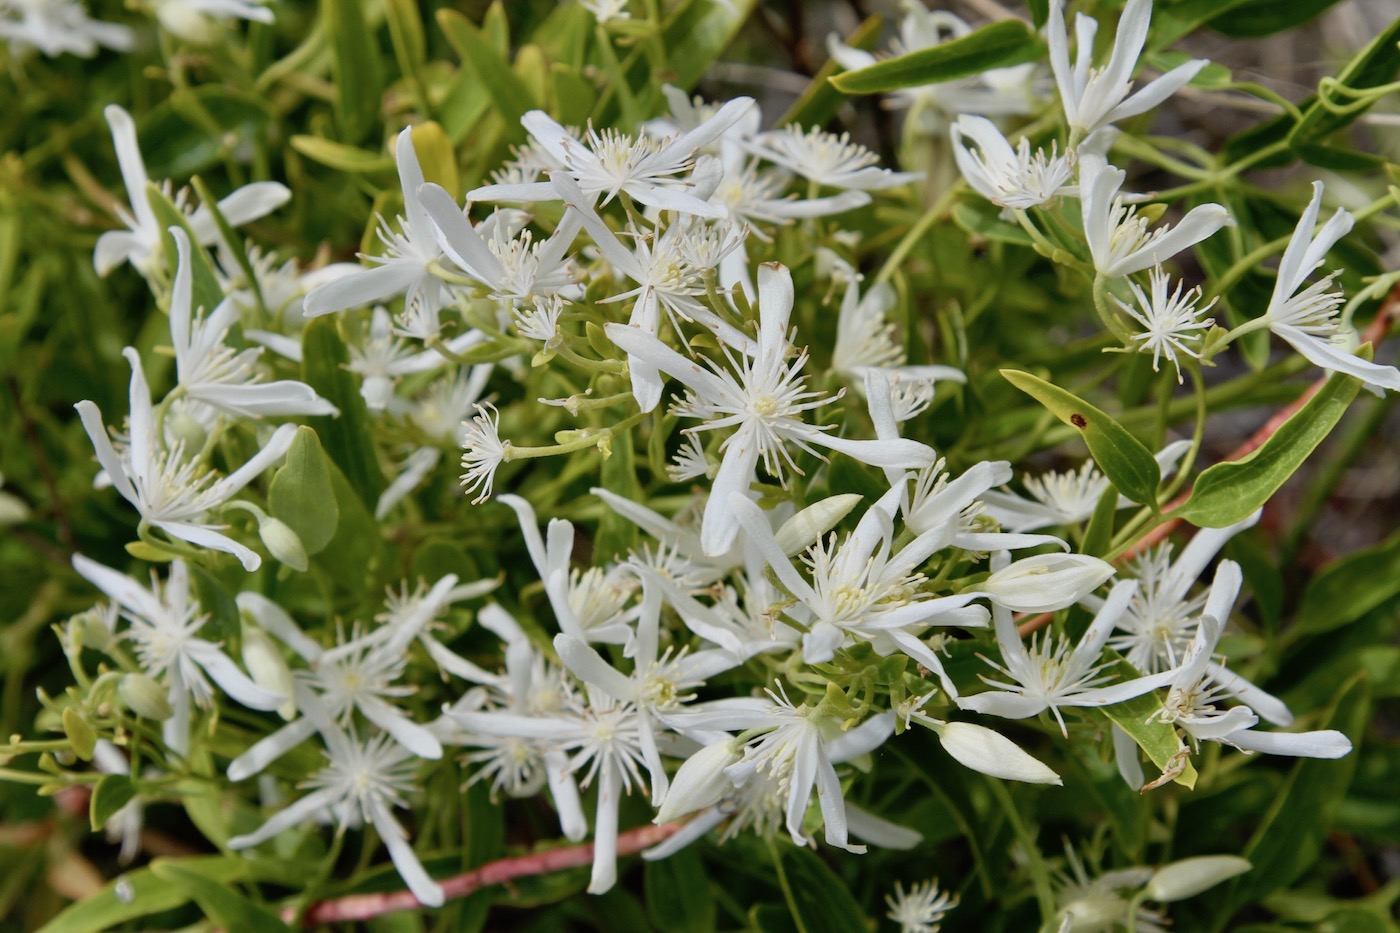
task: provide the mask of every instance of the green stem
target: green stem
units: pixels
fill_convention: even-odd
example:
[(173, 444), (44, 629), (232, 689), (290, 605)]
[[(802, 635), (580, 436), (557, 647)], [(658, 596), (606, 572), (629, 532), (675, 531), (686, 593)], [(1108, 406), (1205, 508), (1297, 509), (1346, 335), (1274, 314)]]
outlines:
[(872, 288), (888, 281), (901, 266), (912, 249), (943, 216), (949, 212), (965, 187), (965, 182), (960, 181), (948, 189), (929, 207), (904, 236), (881, 267), (872, 284)]
[(1014, 832), (1025, 851), (1034, 886), (1043, 924), (1049, 922), (1054, 912), (1054, 897), (1048, 867), (1042, 857), (1035, 838), (1023, 820), (1009, 792), (999, 779), (991, 778), (987, 783), (1011, 824)]

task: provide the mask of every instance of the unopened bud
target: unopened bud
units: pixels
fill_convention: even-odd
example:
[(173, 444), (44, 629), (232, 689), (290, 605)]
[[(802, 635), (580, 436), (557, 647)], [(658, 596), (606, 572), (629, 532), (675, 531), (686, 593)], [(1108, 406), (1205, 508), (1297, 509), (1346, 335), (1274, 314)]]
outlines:
[(1076, 554), (1042, 554), (1019, 560), (991, 574), (981, 587), (996, 603), (1013, 611), (1026, 612), (1046, 612), (1065, 608), (1085, 596), (1114, 575), (1114, 568), (1105, 561), (1092, 556)]
[(1158, 902), (1169, 902), (1187, 899), (1231, 878), (1249, 871), (1253, 867), (1249, 861), (1241, 857), (1229, 855), (1217, 855), (1190, 858), (1171, 863), (1160, 868), (1153, 876), (1147, 886), (1147, 899)]
[(183, 443), (186, 450), (200, 450), (207, 439), (207, 432), (204, 426), (187, 411), (178, 410), (171, 413), (166, 420), (166, 428), (176, 441)]
[(309, 565), (308, 555), (300, 538), (288, 525), (275, 517), (265, 516), (259, 519), (259, 532), (261, 539), (271, 555), (280, 562), (298, 572), (305, 572)]
[(140, 717), (156, 721), (163, 721), (173, 716), (174, 711), (167, 697), (167, 691), (147, 675), (133, 673), (125, 675), (119, 683), (117, 689), (118, 696), (125, 706)]
[(733, 789), (733, 784), (723, 769), (739, 760), (739, 756), (731, 741), (723, 741), (706, 747), (689, 758), (677, 772), (654, 821), (658, 824), (668, 822), (679, 817), (714, 805)]
[(791, 556), (808, 548), (844, 518), (863, 498), (857, 494), (842, 494), (827, 497), (805, 508), (787, 520), (776, 532), (775, 538), (785, 554)]
[(288, 701), (276, 710), (284, 720), (291, 720), (296, 714), (296, 706), (292, 698), (292, 675), (285, 659), (271, 638), (260, 628), (255, 625), (245, 623), (243, 627), (242, 648), (242, 658), (252, 680), (259, 686), (273, 693), (288, 696)]

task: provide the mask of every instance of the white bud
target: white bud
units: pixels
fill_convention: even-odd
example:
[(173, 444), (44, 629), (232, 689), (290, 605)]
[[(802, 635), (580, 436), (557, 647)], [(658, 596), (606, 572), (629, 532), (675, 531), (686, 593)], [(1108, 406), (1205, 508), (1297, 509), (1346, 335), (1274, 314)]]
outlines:
[(266, 516), (259, 519), (259, 535), (271, 555), (280, 562), (298, 572), (305, 572), (309, 565), (308, 557), (301, 539), (290, 527), (280, 520), (270, 516)]
[(21, 499), (7, 492), (0, 491), (0, 526), (14, 525), (27, 521), (30, 515), (30, 511), (28, 507)]
[(668, 792), (654, 821), (659, 824), (716, 804), (732, 789), (733, 784), (723, 770), (740, 758), (732, 741), (723, 741), (706, 747), (689, 758), (680, 768), (673, 779)]
[(292, 697), (292, 675), (285, 659), (271, 638), (261, 629), (254, 625), (244, 624), (241, 655), (251, 678), (257, 685), (271, 692), (287, 696), (288, 700), (276, 710), (284, 720), (291, 720), (296, 714), (296, 704)]
[(843, 519), (863, 498), (857, 494), (842, 494), (828, 497), (805, 508), (787, 520), (776, 532), (775, 538), (785, 554), (791, 556), (807, 549)]
[(943, 747), (956, 761), (968, 768), (998, 778), (1025, 782), (1061, 785), (1062, 781), (1056, 773), (1001, 734), (985, 727), (963, 722), (949, 722), (932, 725)]
[(168, 699), (166, 690), (149, 677), (143, 674), (132, 673), (122, 677), (117, 687), (117, 693), (123, 704), (140, 717), (157, 721), (164, 721), (173, 715), (174, 711)]
[(1171, 863), (1157, 870), (1147, 885), (1147, 899), (1158, 902), (1169, 902), (1187, 899), (1233, 877), (1249, 871), (1253, 867), (1249, 861), (1241, 857), (1228, 855), (1215, 855), (1190, 858)]
[(1057, 610), (1073, 604), (1113, 576), (1115, 572), (1113, 566), (1096, 557), (1078, 554), (1041, 554), (1019, 560), (991, 574), (981, 587), (996, 603), (1013, 611), (1028, 612), (1044, 612)]

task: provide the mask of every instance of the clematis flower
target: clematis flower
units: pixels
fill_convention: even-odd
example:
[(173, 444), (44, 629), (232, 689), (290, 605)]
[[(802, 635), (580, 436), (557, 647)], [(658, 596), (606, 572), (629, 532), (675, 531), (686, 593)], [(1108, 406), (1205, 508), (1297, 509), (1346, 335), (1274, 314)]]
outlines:
[(865, 147), (851, 141), (848, 134), (837, 135), (815, 127), (805, 131), (794, 125), (760, 135), (752, 150), (764, 158), (822, 186), (844, 189), (868, 191), (898, 187), (921, 178), (922, 172), (897, 172), (877, 166), (878, 156)]
[(167, 448), (157, 435), (155, 414), (139, 356), (132, 347), (123, 351), (132, 368), (130, 392), (130, 440), (119, 453), (105, 429), (99, 408), (86, 399), (75, 405), (99, 461), (118, 493), (137, 508), (143, 522), (191, 544), (235, 555), (250, 573), (262, 564), (259, 554), (218, 531), (221, 527), (207, 522), (206, 514), (224, 504), (286, 453), (292, 443), (296, 428), (289, 424), (280, 426), (258, 453), (232, 474), (219, 480), (186, 455), (183, 441)]
[(360, 257), (374, 266), (319, 285), (307, 295), (304, 305), (306, 316), (317, 316), (348, 309), (365, 307), (403, 294), (405, 303), (404, 332), (425, 340), (439, 335), (439, 312), (453, 297), (457, 289), (438, 276), (436, 265), (444, 256), (439, 233), (422, 200), (420, 192), (424, 179), (413, 142), (411, 128), (405, 128), (397, 137), (395, 152), (405, 212), (398, 220), (397, 233), (380, 217), (378, 235), (385, 248), (385, 255)]
[[(128, 229), (105, 232), (99, 237), (94, 251), (94, 267), (103, 277), (123, 262), (129, 262), (145, 276), (160, 262), (164, 229), (150, 205), (147, 188), (148, 179), (133, 120), (124, 109), (116, 105), (108, 105), (103, 112), (111, 129), (118, 162), (130, 202), (129, 210), (119, 206), (116, 213)], [(237, 227), (267, 215), (290, 200), (291, 191), (277, 182), (256, 182), (240, 188), (218, 202), (219, 211), (232, 227)], [(191, 208), (183, 192), (173, 198), (184, 214), (197, 242), (204, 247), (216, 243), (220, 235), (212, 214), (207, 207)], [(169, 192), (169, 181), (162, 185)]]
[(221, 21), (231, 19), (239, 19), (263, 23), (274, 23), (274, 13), (260, 0), (174, 0), (154, 0), (154, 12), (161, 27), (176, 36), (198, 44), (213, 44), (222, 36), (226, 27)]
[(285, 831), (319, 819), (332, 818), (340, 830), (371, 824), (389, 851), (394, 866), (415, 897), (427, 907), (441, 906), (445, 899), (442, 888), (431, 879), (409, 843), (406, 831), (391, 812), (394, 807), (408, 807), (406, 797), (417, 785), (414, 774), (417, 763), (411, 753), (382, 733), (362, 741), (354, 731), (347, 733), (328, 721), (321, 726), (327, 741), (327, 765), (306, 782), (310, 792), (277, 812), (255, 831), (228, 839), (229, 848), (239, 850), (259, 845)]
[(1063, 10), (1063, 0), (1051, 0), (1046, 30), (1051, 66), (1071, 132), (1082, 138), (1100, 127), (1143, 113), (1159, 105), (1192, 79), (1208, 63), (1205, 59), (1188, 61), (1132, 93), (1132, 75), (1147, 37), (1153, 0), (1128, 0), (1114, 34), (1114, 44), (1108, 63), (1101, 68), (1093, 68), (1093, 47), (1099, 22), (1080, 13), (1076, 19), (1077, 48), (1074, 66), (1070, 66), (1069, 43)]
[(1163, 226), (1149, 230), (1149, 221), (1133, 206), (1127, 205), (1119, 193), (1126, 176), (1124, 171), (1109, 164), (1103, 155), (1086, 146), (1080, 150), (1080, 192), (1083, 226), (1096, 271), (1101, 276), (1112, 279), (1150, 268), (1205, 239), (1232, 222), (1228, 211), (1221, 205), (1212, 203), (1195, 206), (1176, 226)]
[(179, 386), (189, 398), (235, 417), (259, 417), (267, 415), (337, 415), (338, 410), (303, 382), (288, 380), (263, 382), (254, 364), (262, 351), (255, 348), (238, 351), (225, 344), (230, 328), (239, 320), (237, 305), (225, 298), (212, 312), (196, 314), (193, 305), (192, 247), (185, 231), (178, 227), (170, 227), (170, 233), (176, 244), (178, 259), (169, 308), (172, 342), (174, 346)]
[(8, 0), (0, 5), (0, 39), (8, 42), (11, 53), (17, 58), (32, 47), (50, 58), (69, 53), (91, 59), (101, 46), (118, 51), (130, 51), (134, 45), (134, 32), (124, 25), (91, 19), (81, 3), (70, 0)]
[(146, 589), (131, 578), (81, 555), (73, 556), (74, 569), (116, 603), (130, 626), (120, 637), (132, 644), (142, 671), (168, 688), (167, 698), (173, 713), (163, 724), (163, 739), (170, 749), (181, 755), (188, 753), (192, 705), (209, 710), (215, 703), (215, 686), (240, 703), (253, 709), (272, 710), (282, 705), (287, 697), (258, 686), (215, 644), (196, 635), (210, 619), (191, 592), (188, 568), (183, 561), (173, 561), (164, 585), (153, 576), (151, 589)]
[(1067, 185), (1073, 175), (1075, 161), (1073, 151), (1061, 155), (1052, 147), (1050, 154), (1039, 148), (1032, 156), (1029, 139), (1023, 137), (1014, 150), (993, 122), (983, 117), (962, 114), (951, 128), (954, 157), (965, 179), (972, 188), (988, 200), (1002, 207), (1022, 210), (1042, 204), (1061, 194), (1073, 194), (1077, 189)]
[(1201, 359), (1199, 347), (1204, 334), (1214, 323), (1214, 319), (1199, 317), (1214, 305), (1218, 298), (1214, 298), (1203, 308), (1196, 308), (1202, 293), (1200, 285), (1186, 291), (1184, 282), (1178, 280), (1175, 291), (1170, 288), (1170, 277), (1158, 264), (1150, 272), (1150, 296), (1135, 282), (1128, 283), (1136, 303), (1129, 304), (1112, 295), (1113, 300), (1143, 328), (1144, 332), (1132, 335), (1132, 340), (1138, 343), (1141, 352), (1152, 352), (1154, 372), (1158, 371), (1160, 359), (1164, 356), (1176, 369), (1179, 385), (1183, 382), (1178, 355)]
[(724, 456), (714, 480), (702, 523), (701, 536), (704, 553), (713, 556), (727, 551), (738, 531), (738, 522), (729, 506), (731, 493), (747, 494), (760, 458), (771, 475), (785, 480), (785, 467), (796, 467), (786, 442), (812, 453), (816, 444), (878, 466), (913, 469), (933, 463), (935, 456), (926, 445), (905, 439), (879, 440), (853, 440), (831, 436), (825, 428), (809, 425), (800, 420), (803, 413), (827, 403), (826, 397), (806, 390), (801, 371), (807, 359), (804, 352), (789, 364), (786, 333), (794, 299), (790, 272), (779, 264), (766, 264), (759, 270), (760, 318), (757, 357), (726, 355), (739, 372), (737, 376), (708, 361), (704, 368), (638, 328), (608, 323), (606, 335), (621, 349), (685, 383), (691, 391), (677, 409), (682, 415), (706, 422), (692, 431), (736, 426), (738, 430), (723, 443)]
[(1060, 710), (1064, 707), (1099, 707), (1125, 701), (1170, 683), (1176, 672), (1168, 671), (1114, 683), (1106, 668), (1111, 665), (1102, 658), (1103, 647), (1137, 590), (1137, 581), (1119, 581), (1104, 601), (1087, 631), (1073, 648), (1064, 635), (1037, 634), (1028, 649), (1017, 630), (1011, 610), (995, 603), (992, 612), (1002, 664), (989, 663), (1012, 682), (981, 678), (995, 689), (959, 699), (959, 707), (1006, 718), (1024, 719), (1049, 709), (1066, 737), (1068, 732)]
[[(372, 312), (369, 331), (361, 345), (350, 347), (351, 359), (346, 369), (362, 377), (360, 392), (370, 410), (381, 411), (389, 407), (393, 399), (393, 386), (401, 376), (440, 369), (448, 363), (448, 359), (435, 349), (412, 353), (403, 340), (395, 336), (388, 311), (378, 305)], [(445, 349), (450, 353), (461, 353), (486, 340), (486, 335), (477, 330), (469, 330), (444, 342)]]
[(1331, 289), (1338, 271), (1328, 274), (1304, 289), (1305, 281), (1324, 261), (1331, 248), (1352, 229), (1354, 218), (1340, 207), (1320, 230), (1315, 230), (1321, 207), (1323, 184), (1315, 181), (1313, 197), (1299, 222), (1282, 258), (1274, 290), (1264, 317), (1270, 329), (1311, 362), (1329, 371), (1344, 373), (1360, 379), (1368, 390), (1380, 396), (1385, 390), (1400, 391), (1400, 372), (1396, 367), (1377, 364), (1351, 353), (1356, 337), (1343, 327), (1337, 316), (1344, 299), (1341, 291)]
[[(537, 145), (565, 171), (592, 200), (602, 195), (604, 204), (624, 193), (640, 204), (710, 218), (724, 217), (723, 208), (687, 192), (692, 181), (679, 176), (687, 172), (717, 174), (718, 166), (711, 157), (696, 158), (696, 154), (735, 125), (754, 106), (753, 98), (740, 97), (728, 102), (711, 117), (693, 129), (659, 141), (645, 137), (634, 138), (613, 130), (589, 130), (583, 141), (575, 137), (542, 111), (530, 111), (520, 120)], [(488, 185), (467, 193), (470, 200), (511, 201), (557, 200), (561, 194), (551, 181)]]

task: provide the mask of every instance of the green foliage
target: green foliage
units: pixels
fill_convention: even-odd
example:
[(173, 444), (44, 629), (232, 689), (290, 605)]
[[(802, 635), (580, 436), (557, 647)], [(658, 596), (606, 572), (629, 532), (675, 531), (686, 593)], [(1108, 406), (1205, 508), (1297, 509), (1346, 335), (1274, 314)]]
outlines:
[(1008, 19), (984, 26), (963, 37), (950, 40), (929, 48), (913, 51), (859, 70), (836, 75), (830, 79), (838, 89), (847, 94), (874, 94), (910, 87), (950, 81), (981, 73), (990, 68), (1000, 68), (1036, 60), (1044, 55), (1044, 48), (1033, 32), (1018, 20)]

